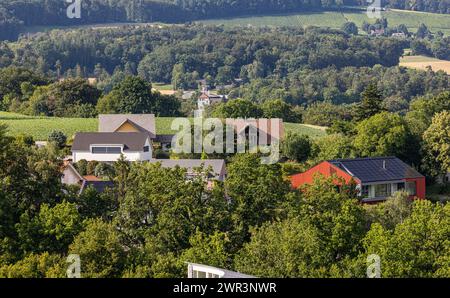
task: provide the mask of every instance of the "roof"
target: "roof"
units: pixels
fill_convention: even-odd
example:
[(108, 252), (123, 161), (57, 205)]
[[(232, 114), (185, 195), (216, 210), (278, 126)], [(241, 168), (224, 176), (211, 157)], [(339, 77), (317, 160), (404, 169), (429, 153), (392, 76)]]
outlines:
[(284, 138), (284, 123), (282, 119), (226, 119), (226, 126), (234, 126), (237, 133), (241, 133), (244, 129), (248, 129), (251, 126), (255, 127), (259, 133), (264, 132), (267, 136), (269, 142), (273, 139), (279, 140)]
[(79, 173), (75, 167), (74, 167), (72, 163), (68, 161), (64, 161), (63, 164), (62, 170), (63, 172), (67, 170), (70, 170), (81, 180), (85, 179), (79, 174)]
[(232, 271), (201, 264), (191, 263), (187, 262), (188, 266), (193, 270), (194, 270), (211, 273), (216, 274), (220, 276), (220, 278), (244, 278), (251, 279), (256, 277), (254, 276), (248, 275), (237, 272)]
[(103, 192), (108, 188), (112, 188), (114, 187), (114, 183), (111, 181), (88, 181), (84, 180), (80, 190), (80, 194), (85, 191), (88, 187), (92, 186), (98, 193), (102, 193)]
[(86, 175), (88, 176), (83, 176), (83, 178), (85, 181), (94, 182), (102, 181), (103, 180), (95, 176), (91, 175)]
[(153, 163), (161, 163), (162, 168), (175, 168), (177, 165), (181, 168), (185, 168), (189, 171), (193, 171), (194, 168), (198, 168), (203, 165), (205, 169), (211, 166), (211, 168), (215, 174), (220, 174), (225, 168), (225, 161), (217, 159), (218, 160), (205, 160), (183, 159), (177, 160), (163, 159), (152, 160)]
[(375, 158), (342, 159), (328, 161), (332, 164), (347, 172), (352, 176), (358, 178), (362, 183), (366, 183), (388, 181), (394, 181), (412, 178), (420, 178), (425, 177), (416, 170), (399, 159), (395, 157), (377, 157)]
[(154, 138), (156, 135), (156, 124), (155, 115), (151, 114), (113, 114), (109, 115), (99, 115), (99, 132), (114, 132), (127, 121), (134, 126), (140, 131), (149, 133), (151, 138)]
[(94, 144), (97, 145), (124, 145), (123, 151), (141, 152), (149, 136), (147, 133), (139, 132), (117, 132), (102, 132), (98, 133), (77, 133), (75, 136), (72, 147), (72, 151), (90, 151), (90, 146)]

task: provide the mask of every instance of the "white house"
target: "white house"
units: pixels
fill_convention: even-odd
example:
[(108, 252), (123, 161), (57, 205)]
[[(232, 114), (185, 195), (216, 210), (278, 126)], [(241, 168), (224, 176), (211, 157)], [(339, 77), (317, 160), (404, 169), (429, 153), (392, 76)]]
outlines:
[(219, 95), (210, 93), (207, 89), (203, 89), (203, 90), (200, 96), (199, 96), (197, 104), (198, 104), (198, 109), (200, 110), (204, 110), (205, 108), (206, 107), (217, 103), (221, 103), (226, 101), (228, 96), (224, 95)]
[(80, 160), (106, 162), (114, 162), (118, 160), (122, 154), (123, 154), (127, 161), (148, 161), (152, 159), (152, 147), (150, 137), (147, 132), (101, 132), (97, 133), (76, 133), (72, 147), (72, 157), (74, 164)]
[(238, 278), (247, 279), (256, 278), (253, 276), (247, 275), (227, 270), (199, 264), (192, 263), (188, 263), (188, 278)]

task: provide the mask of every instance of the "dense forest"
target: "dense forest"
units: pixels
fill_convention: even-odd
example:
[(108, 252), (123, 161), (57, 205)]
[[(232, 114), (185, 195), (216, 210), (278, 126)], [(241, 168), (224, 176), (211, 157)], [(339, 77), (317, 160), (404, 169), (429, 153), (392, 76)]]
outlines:
[[(28, 107), (21, 104), (32, 98), (43, 97), (36, 88), (42, 85), (41, 81), (52, 82), (66, 78), (95, 77), (98, 82), (96, 87), (106, 95), (112, 91), (115, 85), (128, 76), (138, 76), (148, 82), (171, 84), (178, 90), (198, 90), (200, 80), (204, 79), (212, 87), (225, 86), (230, 99), (241, 98), (260, 103), (274, 99), (280, 99), (295, 106), (308, 106), (316, 102), (326, 101), (335, 104), (351, 104), (359, 101), (361, 93), (368, 84), (375, 81), (383, 94), (388, 110), (403, 112), (414, 97), (430, 94), (436, 94), (449, 88), (449, 77), (444, 72), (422, 71), (403, 68), (397, 66), (405, 48), (410, 46), (410, 40), (385, 37), (372, 38), (351, 35), (339, 30), (312, 28), (306, 29), (296, 28), (251, 28), (229, 29), (216, 26), (192, 25), (175, 25), (160, 27), (150, 26), (136, 27), (131, 26), (112, 29), (92, 29), (56, 30), (21, 39), (14, 43), (0, 43), (0, 66), (4, 68), (2, 72), (2, 84), (6, 89), (0, 88), (1, 109), (30, 114)], [(428, 45), (438, 53), (446, 52), (449, 45), (438, 37), (431, 39), (415, 39), (412, 49), (420, 54), (422, 44)], [(61, 114), (67, 116), (90, 116), (94, 114), (77, 112)], [(28, 90), (21, 90), (21, 83), (29, 84)], [(32, 73), (21, 71), (17, 67), (26, 69)], [(47, 116), (54, 114), (43, 111)]]
[[(119, 22), (159, 22), (180, 23), (205, 18), (228, 17), (228, 16), (266, 14), (299, 11), (322, 10), (339, 9), (343, 6), (367, 5), (366, 0), (331, 0), (321, 1), (299, 0), (232, 0), (216, 0), (212, 1), (202, 0), (165, 0), (161, 1), (147, 0), (82, 0), (82, 17), (78, 19), (69, 19), (66, 14), (67, 2), (58, 0), (0, 0), (0, 39), (16, 39), (24, 26), (39, 25), (72, 25)], [(446, 13), (450, 13), (450, 0), (429, 0), (411, 1), (385, 0), (382, 6), (402, 9)]]

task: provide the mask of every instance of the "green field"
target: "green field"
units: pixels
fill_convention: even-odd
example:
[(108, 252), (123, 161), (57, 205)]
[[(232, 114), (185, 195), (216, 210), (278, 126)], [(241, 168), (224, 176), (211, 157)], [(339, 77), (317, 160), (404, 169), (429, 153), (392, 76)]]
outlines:
[[(213, 24), (222, 24), (229, 27), (236, 26), (298, 26), (302, 27), (313, 26), (328, 27), (336, 29), (341, 28), (342, 24), (349, 21), (354, 22), (360, 28), (364, 21), (374, 24), (374, 20), (369, 19), (365, 11), (348, 10), (341, 12), (314, 12), (287, 14), (266, 16), (254, 16), (198, 21), (202, 23)], [(401, 24), (405, 24), (411, 32), (415, 32), (420, 23), (425, 23), (432, 32), (441, 31), (447, 35), (450, 35), (450, 15), (407, 11), (395, 10), (390, 10), (382, 13), (383, 16), (387, 18), (390, 27), (394, 27)]]
[[(59, 130), (65, 133), (70, 138), (77, 132), (93, 132), (97, 131), (98, 121), (96, 118), (89, 119), (71, 118), (37, 117), (27, 116), (19, 114), (4, 112), (0, 112), (0, 123), (7, 124), (9, 134), (15, 136), (20, 134), (31, 135), (36, 141), (44, 141), (52, 131)], [(295, 132), (308, 135), (315, 138), (325, 135), (325, 128), (311, 127), (306, 125), (298, 124), (286, 123), (286, 132)], [(171, 134), (175, 133), (170, 127), (174, 118), (167, 118), (161, 117), (156, 120), (158, 134)]]

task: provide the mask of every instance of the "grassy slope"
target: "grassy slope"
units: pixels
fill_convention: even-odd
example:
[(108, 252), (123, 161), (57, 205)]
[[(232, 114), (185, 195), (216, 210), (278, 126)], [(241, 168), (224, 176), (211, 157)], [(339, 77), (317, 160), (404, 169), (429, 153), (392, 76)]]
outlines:
[[(72, 136), (77, 132), (93, 132), (97, 131), (98, 123), (97, 119), (62, 118), (38, 117), (34, 117), (11, 113), (4, 112), (0, 112), (0, 123), (6, 124), (11, 135), (25, 134), (33, 136), (35, 140), (46, 140), (48, 135), (54, 130), (58, 130), (63, 131), (68, 137)], [(314, 138), (325, 135), (325, 131), (324, 128), (315, 127), (299, 124), (286, 123), (286, 132), (297, 132), (301, 134), (306, 134)], [(174, 118), (157, 118), (157, 132), (160, 134), (169, 134), (174, 133), (170, 128)]]
[[(226, 26), (245, 26), (249, 25), (258, 26), (299, 26), (303, 27), (308, 26), (320, 26), (334, 28), (341, 28), (342, 24), (348, 21), (355, 22), (360, 28), (364, 20), (372, 24), (375, 20), (369, 19), (364, 11), (359, 12), (355, 11), (344, 11), (343, 13), (337, 12), (299, 13), (267, 16), (249, 17), (241, 17), (224, 19), (208, 20), (202, 21), (203, 23), (216, 24), (223, 24)], [(389, 26), (393, 27), (404, 23), (411, 31), (415, 32), (420, 23), (425, 23), (431, 31), (435, 32), (440, 30), (450, 36), (450, 15), (427, 13), (418, 13), (409, 11), (393, 10), (381, 13), (388, 19)]]

